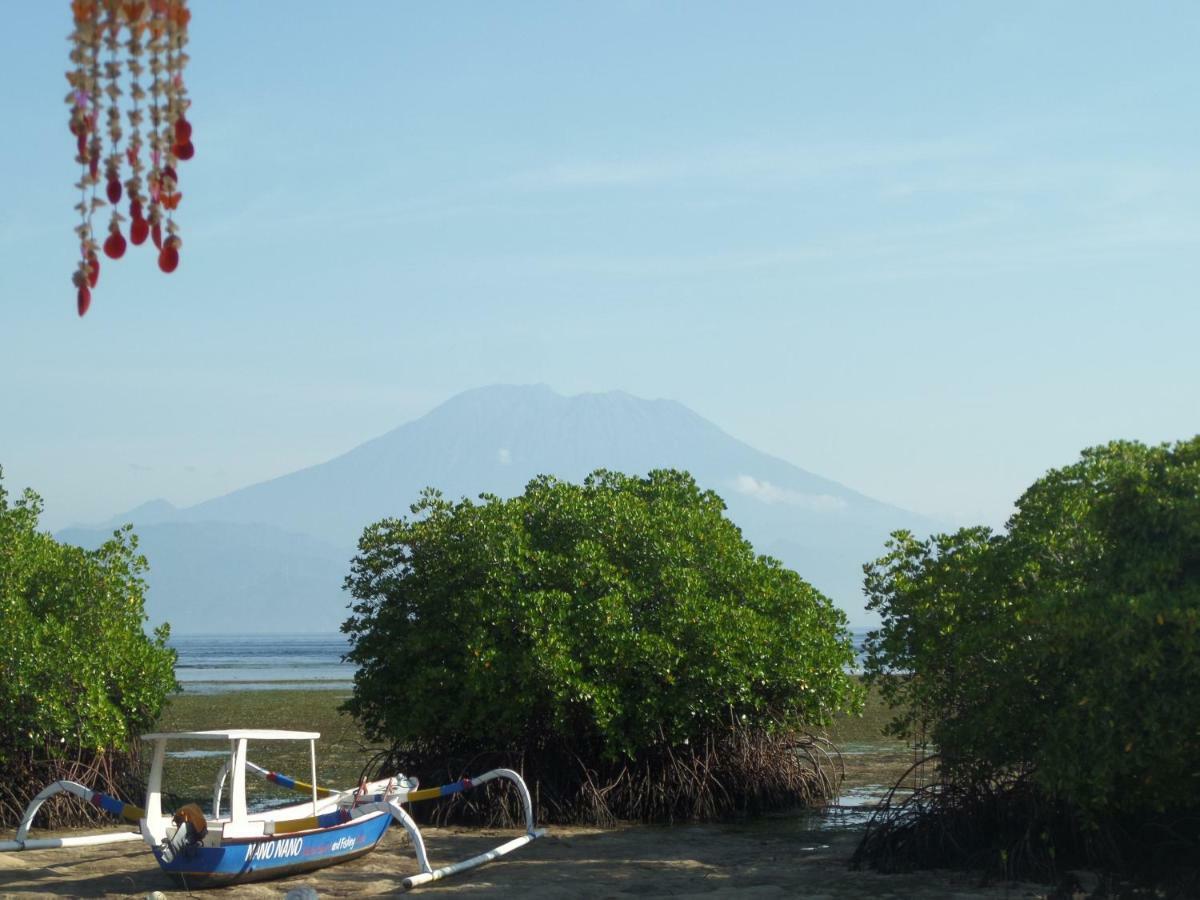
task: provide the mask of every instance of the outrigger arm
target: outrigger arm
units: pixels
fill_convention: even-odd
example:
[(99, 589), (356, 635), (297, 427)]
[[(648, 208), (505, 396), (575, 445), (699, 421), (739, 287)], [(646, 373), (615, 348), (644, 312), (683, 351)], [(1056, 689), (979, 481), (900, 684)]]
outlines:
[(13, 841), (0, 841), (0, 851), (12, 851), (96, 845), (133, 840), (142, 840), (140, 832), (118, 832), (105, 834), (33, 839), (28, 839), (28, 833), (36, 814), (44, 802), (59, 793), (69, 793), (112, 815), (137, 823), (144, 814), (142, 809), (72, 781), (62, 780), (52, 783), (38, 794), (27, 806)]
[[(546, 830), (535, 828), (531, 800), (527, 787), (519, 774), (509, 769), (494, 769), (474, 778), (466, 779), (436, 788), (412, 792), (405, 797), (399, 795), (387, 801), (387, 805), (398, 822), (403, 825), (411, 837), (421, 873), (404, 879), (402, 885), (407, 890), (484, 864), (509, 853), (546, 834)], [(429, 864), (419, 828), (400, 804), (406, 800), (414, 801), (449, 795), (479, 786), (495, 779), (507, 779), (515, 785), (521, 797), (525, 815), (526, 833), (487, 852), (454, 864), (434, 869)]]

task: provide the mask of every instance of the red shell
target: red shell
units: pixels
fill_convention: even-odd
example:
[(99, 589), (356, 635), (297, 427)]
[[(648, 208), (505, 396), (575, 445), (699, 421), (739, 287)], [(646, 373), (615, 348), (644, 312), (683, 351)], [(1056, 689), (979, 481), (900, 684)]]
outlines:
[(78, 288), (77, 293), (77, 310), (80, 317), (84, 316), (90, 307), (91, 297), (91, 292), (89, 286), (83, 285)]
[(126, 241), (119, 231), (114, 231), (110, 233), (103, 246), (104, 253), (112, 259), (118, 259), (122, 257), (126, 250)]
[(100, 274), (100, 262), (94, 251), (89, 251), (87, 255), (88, 273), (88, 280), (89, 286), (95, 288)]
[(161, 223), (155, 223), (151, 229), (151, 235), (154, 245), (161, 250), (162, 246), (162, 240)]
[(172, 272), (177, 268), (179, 261), (179, 252), (177, 248), (168, 244), (160, 252), (158, 259), (158, 264), (161, 271), (168, 274)]
[(193, 143), (190, 140), (183, 143), (178, 143), (173, 146), (172, 152), (179, 160), (186, 161), (193, 158), (195, 151)]
[(130, 227), (130, 239), (133, 244), (139, 246), (145, 242), (149, 234), (149, 223), (143, 217), (139, 216), (132, 219)]
[(182, 116), (174, 124), (175, 144), (184, 144), (189, 142), (192, 132), (192, 125)]
[(92, 155), (88, 161), (89, 167), (89, 172), (92, 178), (97, 178), (99, 169), (99, 159), (97, 155)]
[(122, 195), (122, 186), (119, 180), (115, 178), (110, 178), (107, 183), (106, 188), (106, 194), (110, 203), (115, 204), (119, 202)]
[(176, 171), (173, 166), (167, 165), (161, 169), (160, 184), (162, 179), (168, 178), (177, 184), (178, 178)]

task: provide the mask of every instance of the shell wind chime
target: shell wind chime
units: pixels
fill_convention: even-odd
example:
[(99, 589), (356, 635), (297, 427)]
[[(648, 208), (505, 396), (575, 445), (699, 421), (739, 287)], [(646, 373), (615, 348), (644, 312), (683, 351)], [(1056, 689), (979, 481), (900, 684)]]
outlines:
[[(73, 276), (79, 316), (86, 314), (100, 274), (100, 252), (112, 260), (123, 258), (129, 243), (142, 246), (149, 237), (157, 251), (157, 266), (166, 274), (177, 269), (182, 244), (174, 217), (183, 196), (179, 189), (178, 163), (193, 158), (192, 128), (186, 115), (189, 104), (182, 74), (188, 60), (185, 50), (190, 13), (185, 0), (72, 0), (71, 69), (65, 74), (71, 88), (66, 99), (70, 109), (69, 128), (76, 141), (80, 199), (76, 207), (81, 220), (77, 228), (81, 258)], [(93, 230), (93, 218), (107, 207), (110, 211), (107, 234), (100, 243)], [(123, 114), (129, 133), (124, 133), (121, 97), (128, 97)], [(148, 72), (149, 89), (142, 87)]]

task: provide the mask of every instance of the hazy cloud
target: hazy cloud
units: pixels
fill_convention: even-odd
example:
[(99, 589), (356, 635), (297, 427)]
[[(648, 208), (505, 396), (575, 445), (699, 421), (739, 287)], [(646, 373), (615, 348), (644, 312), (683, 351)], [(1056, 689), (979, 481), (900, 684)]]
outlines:
[(796, 506), (819, 511), (831, 511), (847, 507), (846, 500), (827, 494), (812, 494), (776, 486), (768, 481), (757, 479), (751, 475), (739, 474), (734, 482), (734, 489), (744, 495), (752, 497), (768, 504), (782, 504)]
[(499, 448), (497, 454), (498, 462), (502, 465), (510, 465), (512, 461), (511, 452), (506, 448)]

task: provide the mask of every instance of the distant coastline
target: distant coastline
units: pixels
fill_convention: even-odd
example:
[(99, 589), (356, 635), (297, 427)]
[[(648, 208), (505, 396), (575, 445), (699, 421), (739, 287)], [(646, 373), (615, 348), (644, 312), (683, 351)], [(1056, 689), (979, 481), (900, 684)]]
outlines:
[(339, 633), (327, 634), (258, 634), (254, 635), (202, 634), (172, 635), (169, 643), (178, 653), (176, 677), (185, 693), (221, 693), (250, 690), (347, 690), (351, 688), (355, 666), (341, 661), (349, 646), (346, 637)]
[[(355, 666), (341, 660), (350, 647), (346, 636), (338, 633), (252, 634), (248, 635), (194, 633), (171, 636), (169, 643), (179, 654), (175, 675), (185, 693), (222, 693), (253, 690), (351, 690)], [(861, 667), (862, 644), (870, 628), (851, 628), (851, 633), (858, 663)]]

